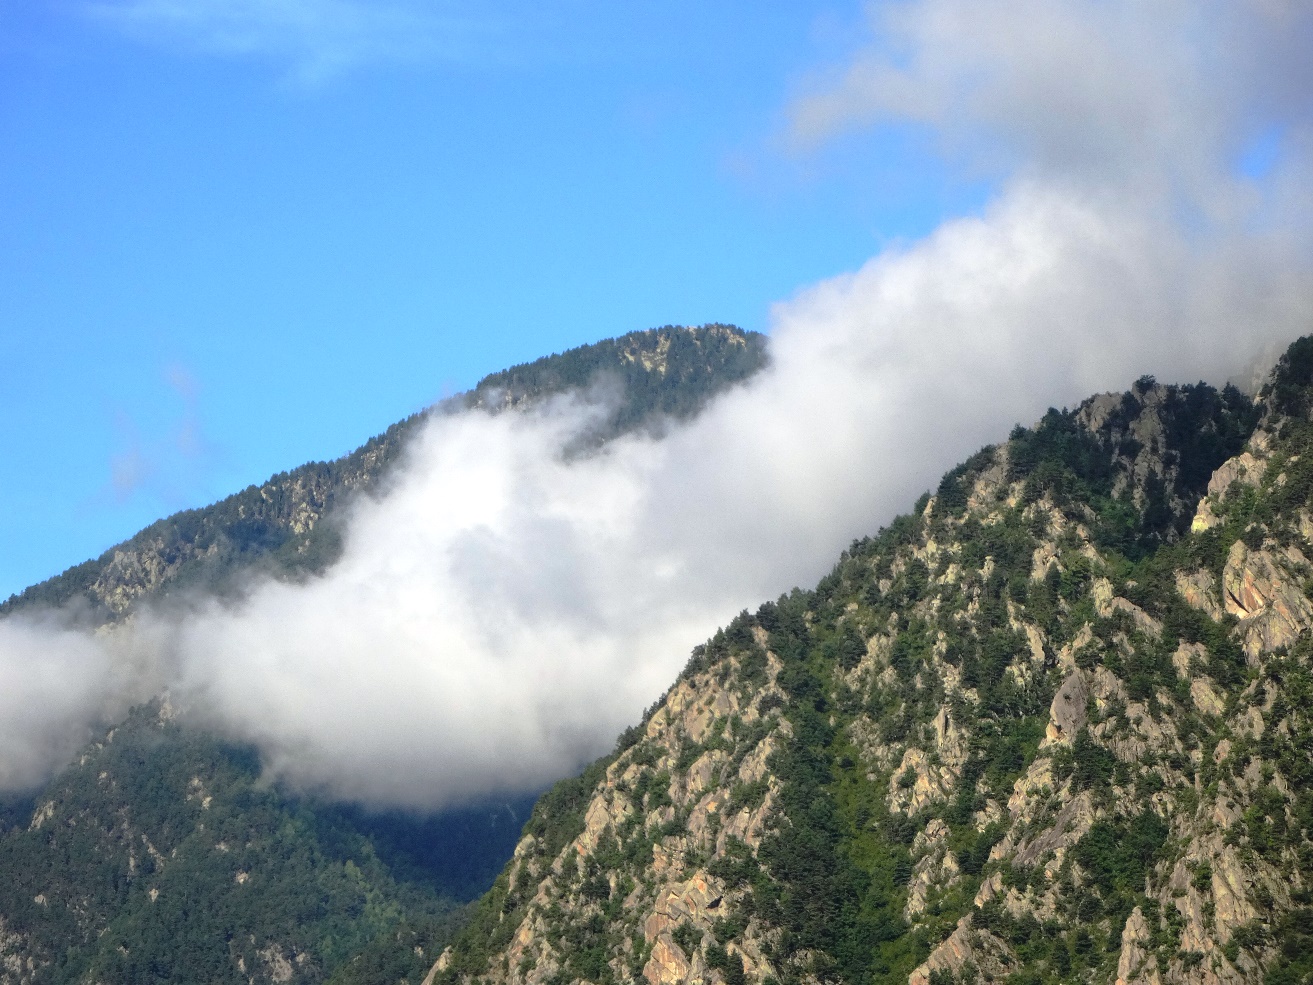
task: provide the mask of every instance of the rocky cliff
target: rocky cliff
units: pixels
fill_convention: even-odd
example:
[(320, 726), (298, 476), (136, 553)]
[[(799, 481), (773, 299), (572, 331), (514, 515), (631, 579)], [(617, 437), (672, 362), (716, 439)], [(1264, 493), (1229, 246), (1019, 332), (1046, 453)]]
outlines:
[(882, 982), (939, 985), (985, 981), (1240, 985), (1313, 981), (1313, 561), (1313, 339), (1290, 349), (1255, 404), (1231, 388), (1163, 386), (1146, 377), (1125, 394), (1098, 396), (978, 453), (878, 536), (855, 542), (815, 591), (797, 591), (740, 616), (694, 654), (681, 678), (607, 758), (545, 796), (473, 924), (434, 964), (425, 982), (505, 985)]

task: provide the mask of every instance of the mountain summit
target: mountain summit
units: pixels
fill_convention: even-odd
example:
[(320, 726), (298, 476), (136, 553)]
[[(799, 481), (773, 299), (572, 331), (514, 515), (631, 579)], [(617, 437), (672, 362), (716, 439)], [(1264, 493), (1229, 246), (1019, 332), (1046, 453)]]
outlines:
[[(68, 766), (38, 790), (0, 794), (0, 983), (332, 981), (343, 983), (422, 972), (464, 917), (460, 906), (486, 890), (512, 850), (537, 791), (525, 791), (429, 816), (344, 805), (271, 783), (258, 750), (213, 733), (204, 713), (187, 717), (163, 693), (99, 728)], [(766, 365), (765, 337), (726, 325), (634, 332), (493, 374), (468, 393), (401, 422), (341, 460), (304, 465), (214, 504), (161, 520), (99, 557), (11, 598), (0, 610), (15, 626), (41, 626), (50, 612), (97, 627), (96, 638), (128, 637), (135, 616), (180, 602), (239, 595), (262, 579), (307, 580), (324, 573), (339, 559), (345, 514), (357, 497), (382, 489), (399, 468), (425, 420), (472, 411), (519, 414), (568, 391), (586, 391), (595, 405), (588, 430), (568, 453), (587, 456), (618, 436), (641, 429), (659, 434), (668, 421), (694, 417), (715, 394), (741, 382)], [(13, 744), (39, 742), (8, 721)]]

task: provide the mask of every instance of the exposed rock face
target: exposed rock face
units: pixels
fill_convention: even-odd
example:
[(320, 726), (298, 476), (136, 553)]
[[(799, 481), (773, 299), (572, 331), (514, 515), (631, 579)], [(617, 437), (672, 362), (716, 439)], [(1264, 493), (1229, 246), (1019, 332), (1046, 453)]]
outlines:
[(1269, 549), (1251, 550), (1240, 540), (1231, 546), (1223, 576), (1223, 598), (1226, 612), (1241, 619), (1245, 651), (1252, 658), (1289, 646), (1313, 625), (1313, 608), (1296, 579), (1307, 576), (1313, 569), (1296, 547), (1279, 554)]
[(1192, 524), (1192, 532), (1203, 532), (1214, 528), (1223, 522), (1213, 508), (1225, 501), (1231, 492), (1258, 486), (1266, 467), (1265, 447), (1267, 434), (1263, 434), (1251, 449), (1223, 463), (1212, 476), (1208, 484), (1206, 497), (1200, 502)]
[(909, 884), (905, 916), (912, 919), (926, 911), (930, 892), (948, 886), (957, 878), (961, 870), (954, 854), (947, 850), (946, 841), (950, 832), (942, 820), (936, 818), (917, 834), (913, 846), (914, 852), (924, 853), (915, 865), (912, 878)]
[(988, 982), (1005, 978), (1016, 966), (1016, 959), (1005, 944), (987, 931), (973, 929), (969, 915), (962, 918), (948, 938), (938, 945), (925, 962), (912, 972), (908, 979), (908, 985), (928, 985), (936, 972), (948, 973), (955, 979), (962, 976), (964, 972), (974, 973)]
[(673, 940), (671, 932), (676, 927), (693, 927), (703, 932), (710, 931), (709, 907), (723, 900), (723, 888), (699, 870), (687, 881), (665, 885), (658, 893), (651, 913), (643, 923), (643, 938), (650, 948), (650, 956), (643, 969), (643, 977), (652, 985), (670, 985), (688, 980), (696, 972), (705, 972), (705, 968), (699, 968), (700, 956), (696, 950), (691, 956), (686, 955)]
[(1176, 572), (1176, 583), (1177, 591), (1188, 604), (1204, 613), (1214, 620), (1219, 620), (1224, 611), (1219, 599), (1216, 581), (1211, 572), (1203, 570), (1192, 572)]
[(1158, 971), (1156, 956), (1149, 950), (1151, 933), (1140, 907), (1136, 906), (1128, 918), (1122, 933), (1121, 945), (1116, 974), (1115, 985), (1159, 985), (1161, 978)]
[(1056, 742), (1069, 743), (1086, 723), (1086, 706), (1091, 695), (1080, 670), (1073, 670), (1059, 687), (1050, 707), (1050, 719), (1046, 732), (1046, 740), (1051, 743)]
[(0, 981), (8, 985), (27, 985), (34, 982), (48, 963), (35, 958), (30, 943), (25, 935), (10, 931), (4, 918), (0, 916)]
[[(658, 985), (695, 980), (714, 980), (722, 973), (708, 967), (708, 945), (717, 924), (735, 915), (743, 892), (707, 870), (739, 853), (756, 851), (775, 812), (774, 797), (779, 782), (768, 767), (775, 748), (790, 735), (790, 726), (770, 704), (781, 695), (772, 682), (782, 667), (778, 657), (761, 649), (753, 649), (762, 683), (751, 692), (724, 684), (723, 673), (705, 672), (681, 679), (647, 721), (638, 742), (609, 763), (583, 813), (582, 829), (557, 852), (531, 834), (522, 839), (507, 877), (529, 899), (512, 913), (502, 913), (516, 921), (504, 962), (488, 971), (495, 982), (539, 983), (561, 974), (575, 957), (562, 933), (562, 905), (566, 899), (571, 912), (605, 917), (615, 942), (607, 965), (613, 974)], [(750, 919), (725, 952), (757, 981), (774, 973)], [(617, 851), (633, 860), (602, 878), (598, 857), (614, 858)], [(732, 657), (731, 666), (741, 670), (741, 660)]]

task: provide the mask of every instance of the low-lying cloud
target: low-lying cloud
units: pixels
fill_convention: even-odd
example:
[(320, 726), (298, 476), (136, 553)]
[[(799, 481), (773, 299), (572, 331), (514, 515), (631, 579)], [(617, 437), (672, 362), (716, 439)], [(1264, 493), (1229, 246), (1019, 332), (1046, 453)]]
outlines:
[(143, 639), (121, 634), (87, 632), (72, 625), (68, 613), (26, 613), (0, 621), (0, 791), (24, 790), (44, 780), (52, 769), (65, 764), (90, 736), (90, 727), (99, 722), (112, 721), (126, 712), (132, 700), (153, 693), (167, 682), (158, 650)]
[[(639, 434), (618, 439), (593, 457), (564, 459), (559, 451), (599, 410), (580, 397), (557, 399), (524, 414), (436, 416), (416, 441), (392, 485), (350, 511), (342, 562), (305, 586), (265, 581), (237, 608), (202, 602), (186, 618), (142, 614), (132, 626), (96, 639), (25, 622), (0, 624), (0, 667), (28, 699), (29, 718), (0, 718), (0, 752), (17, 764), (0, 778), (30, 777), (68, 753), (58, 740), (106, 709), (164, 686), (194, 720), (260, 747), (270, 774), (297, 786), (370, 802), (432, 807), (544, 783), (604, 750), (673, 679), (693, 646), (739, 610), (818, 579), (852, 538), (876, 531), (962, 457), (1044, 412), (1151, 372), (1163, 380), (1225, 380), (1273, 345), (1310, 330), (1310, 256), (1292, 175), (1301, 173), (1304, 106), (1270, 76), (1244, 77), (1211, 118), (1191, 85), (1213, 87), (1204, 70), (1223, 39), (1169, 19), (1186, 8), (1178, 4), (1091, 4), (1044, 4), (1081, 21), (1116, 6), (1132, 56), (1150, 41), (1163, 61), (1202, 67), (1146, 77), (1144, 97), (1165, 120), (1173, 104), (1205, 129), (1171, 160), (1179, 145), (1106, 147), (1105, 161), (1076, 169), (1045, 161), (1025, 135), (1033, 105), (994, 77), (1024, 68), (1028, 92), (1043, 90), (1043, 72), (1081, 71), (1081, 47), (1063, 33), (1059, 50), (1018, 68), (1015, 47), (994, 45), (993, 62), (966, 61), (966, 70), (1002, 87), (976, 125), (1028, 162), (981, 216), (952, 220), (921, 242), (882, 253), (859, 270), (807, 289), (774, 311), (770, 368), (661, 440)], [(1261, 102), (1266, 93), (1282, 108), (1287, 133), (1278, 167), (1262, 181), (1231, 172), (1238, 125), (1228, 106)], [(1063, 113), (1123, 114), (1122, 90), (1091, 85)], [(953, 22), (949, 0), (922, 0), (897, 7), (904, 19)], [(904, 64), (953, 56), (928, 49), (941, 35), (912, 32)], [(1143, 122), (1103, 127), (1100, 140), (1136, 143)], [(1025, 17), (1025, 3), (994, 3), (1000, 17)], [(1262, 42), (1266, 13), (1252, 13), (1249, 36)]]

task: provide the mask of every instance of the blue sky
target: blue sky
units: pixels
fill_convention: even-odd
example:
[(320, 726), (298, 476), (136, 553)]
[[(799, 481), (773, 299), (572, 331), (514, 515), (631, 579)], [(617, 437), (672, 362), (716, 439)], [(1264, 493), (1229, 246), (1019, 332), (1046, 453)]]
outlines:
[(0, 487), (0, 598), (98, 553), (163, 514), (208, 502), (305, 460), (338, 456), (395, 420), (502, 367), (582, 343), (654, 325), (727, 321), (764, 331), (772, 303), (823, 277), (855, 268), (888, 242), (920, 237), (946, 216), (978, 209), (984, 184), (950, 174), (915, 128), (891, 128), (802, 150), (786, 135), (785, 106), (867, 39), (862, 5), (836, 2), (560, 3), (549, 17), (527, 2), (411, 7), (300, 0), (248, 5), (236, 0), (9, 4), (0, 21), (0, 445), (8, 479)]

